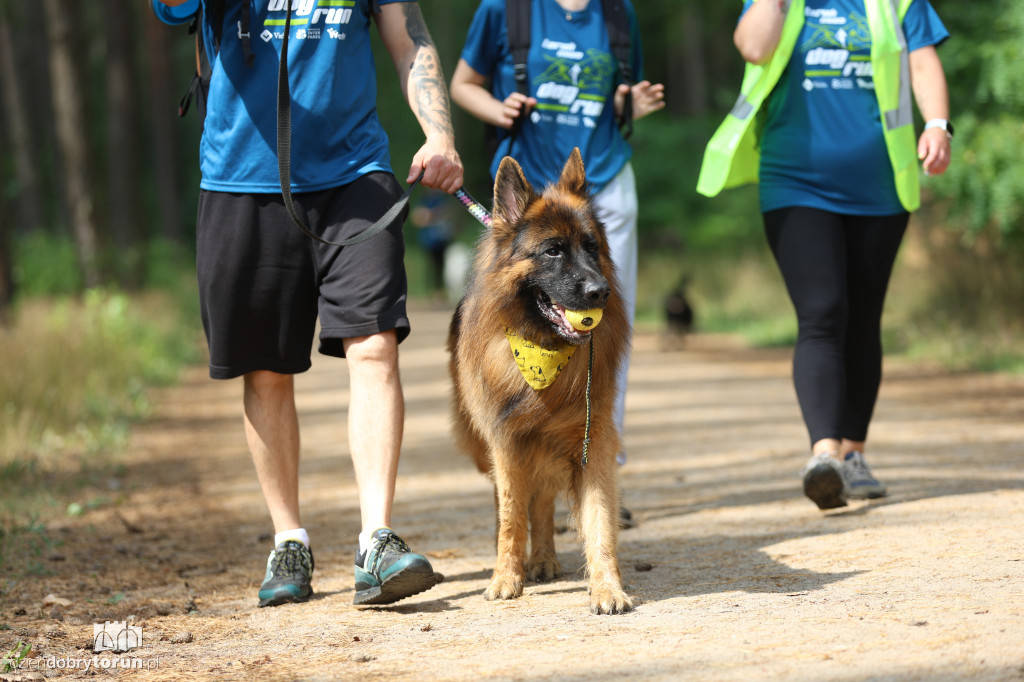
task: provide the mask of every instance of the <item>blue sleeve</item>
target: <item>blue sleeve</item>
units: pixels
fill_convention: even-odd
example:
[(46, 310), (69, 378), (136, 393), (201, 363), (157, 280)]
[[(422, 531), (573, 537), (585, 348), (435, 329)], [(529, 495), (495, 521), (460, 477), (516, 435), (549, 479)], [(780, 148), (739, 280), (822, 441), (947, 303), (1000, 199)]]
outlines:
[(151, 0), (151, 4), (154, 12), (157, 18), (164, 23), (172, 25), (179, 25), (189, 22), (194, 14), (200, 9), (200, 0), (189, 0), (182, 4), (175, 7), (168, 6), (159, 0)]
[(908, 45), (908, 52), (928, 46), (937, 46), (949, 37), (948, 31), (932, 6), (929, 0), (913, 0), (904, 17), (903, 25)]
[(500, 42), (507, 42), (505, 35), (505, 12), (503, 0), (483, 0), (475, 13), (467, 34), (466, 41), (460, 57), (477, 72), (488, 77), (494, 77), (501, 54)]

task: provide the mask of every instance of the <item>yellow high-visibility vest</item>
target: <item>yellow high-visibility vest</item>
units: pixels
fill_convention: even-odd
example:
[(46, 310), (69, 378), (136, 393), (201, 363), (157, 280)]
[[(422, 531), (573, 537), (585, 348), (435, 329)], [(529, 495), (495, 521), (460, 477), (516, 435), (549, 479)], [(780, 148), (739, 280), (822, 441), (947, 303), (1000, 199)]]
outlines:
[[(913, 211), (920, 207), (920, 190), (910, 82), (909, 55), (902, 22), (912, 0), (864, 0), (872, 42), (870, 56), (883, 133), (893, 170), (898, 197), (906, 211)], [(697, 187), (698, 193), (714, 197), (723, 189), (758, 181), (760, 161), (759, 145), (754, 124), (757, 113), (772, 91), (787, 66), (804, 23), (804, 0), (792, 0), (776, 50), (769, 61), (762, 65), (747, 63), (739, 98), (706, 147)]]

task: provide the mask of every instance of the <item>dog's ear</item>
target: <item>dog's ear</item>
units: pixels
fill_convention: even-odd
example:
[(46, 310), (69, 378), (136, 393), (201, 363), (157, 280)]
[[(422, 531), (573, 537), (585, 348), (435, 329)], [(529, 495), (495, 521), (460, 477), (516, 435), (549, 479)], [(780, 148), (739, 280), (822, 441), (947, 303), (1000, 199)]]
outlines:
[(512, 157), (506, 156), (501, 161), (496, 176), (494, 187), (494, 197), (493, 206), (495, 217), (505, 225), (511, 227), (522, 218), (527, 208), (536, 196), (532, 187), (525, 177), (520, 166)]
[(561, 188), (579, 195), (587, 195), (587, 182), (584, 167), (579, 147), (573, 149), (572, 153), (564, 166), (559, 179), (558, 184)]

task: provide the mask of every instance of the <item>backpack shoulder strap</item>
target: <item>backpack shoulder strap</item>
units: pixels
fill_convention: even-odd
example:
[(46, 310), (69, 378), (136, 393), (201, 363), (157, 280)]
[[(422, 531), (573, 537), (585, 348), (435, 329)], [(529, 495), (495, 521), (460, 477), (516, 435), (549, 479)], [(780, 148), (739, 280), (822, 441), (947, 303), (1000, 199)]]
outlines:
[(527, 64), (531, 38), (531, 0), (506, 0), (506, 24), (509, 46), (512, 57), (517, 90), (524, 95), (529, 95), (529, 85), (527, 75)]
[(207, 0), (205, 4), (206, 21), (210, 25), (213, 35), (213, 48), (215, 52), (219, 50), (222, 37), (224, 15), (225, 13), (225, 0)]
[[(602, 0), (602, 10), (613, 56), (616, 60), (621, 81), (631, 86), (634, 82), (632, 58), (631, 31), (629, 19), (624, 0)], [(628, 139), (633, 131), (632, 94), (627, 93), (622, 114), (618, 119), (618, 123), (624, 138)]]
[(632, 84), (634, 77), (632, 65), (632, 58), (631, 31), (628, 14), (623, 0), (602, 0), (602, 9), (612, 52), (617, 62), (622, 79), (625, 83)]
[(189, 34), (195, 36), (195, 71), (185, 92), (179, 101), (178, 108), (178, 117), (185, 117), (194, 98), (197, 103), (198, 113), (201, 123), (205, 118), (205, 103), (211, 75), (211, 66), (208, 59), (203, 26), (204, 22), (210, 26), (212, 33), (212, 47), (215, 53), (219, 48), (221, 39), (225, 0), (207, 0), (201, 3), (191, 19), (188, 29)]

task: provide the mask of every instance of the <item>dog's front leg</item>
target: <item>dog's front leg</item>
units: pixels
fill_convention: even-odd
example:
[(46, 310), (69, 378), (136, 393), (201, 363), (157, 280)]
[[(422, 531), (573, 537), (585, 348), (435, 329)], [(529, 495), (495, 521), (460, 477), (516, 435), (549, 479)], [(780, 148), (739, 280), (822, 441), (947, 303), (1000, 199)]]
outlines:
[(526, 564), (526, 574), (531, 580), (540, 581), (554, 580), (560, 573), (561, 569), (555, 549), (554, 538), (554, 519), (556, 487), (548, 483), (540, 482), (536, 487), (529, 507), (531, 556)]
[(516, 598), (522, 595), (524, 580), (524, 563), (527, 534), (527, 519), (529, 495), (522, 472), (510, 471), (510, 466), (514, 466), (510, 457), (500, 454), (494, 460), (494, 478), (498, 511), (497, 544), (497, 558), (492, 580), (484, 595), (487, 600)]
[(583, 542), (589, 576), (590, 605), (592, 613), (599, 614), (625, 613), (632, 609), (632, 602), (623, 590), (617, 557), (617, 547), (619, 504), (615, 474), (615, 461), (613, 455), (605, 457), (592, 457), (588, 467), (578, 473), (579, 527)]

